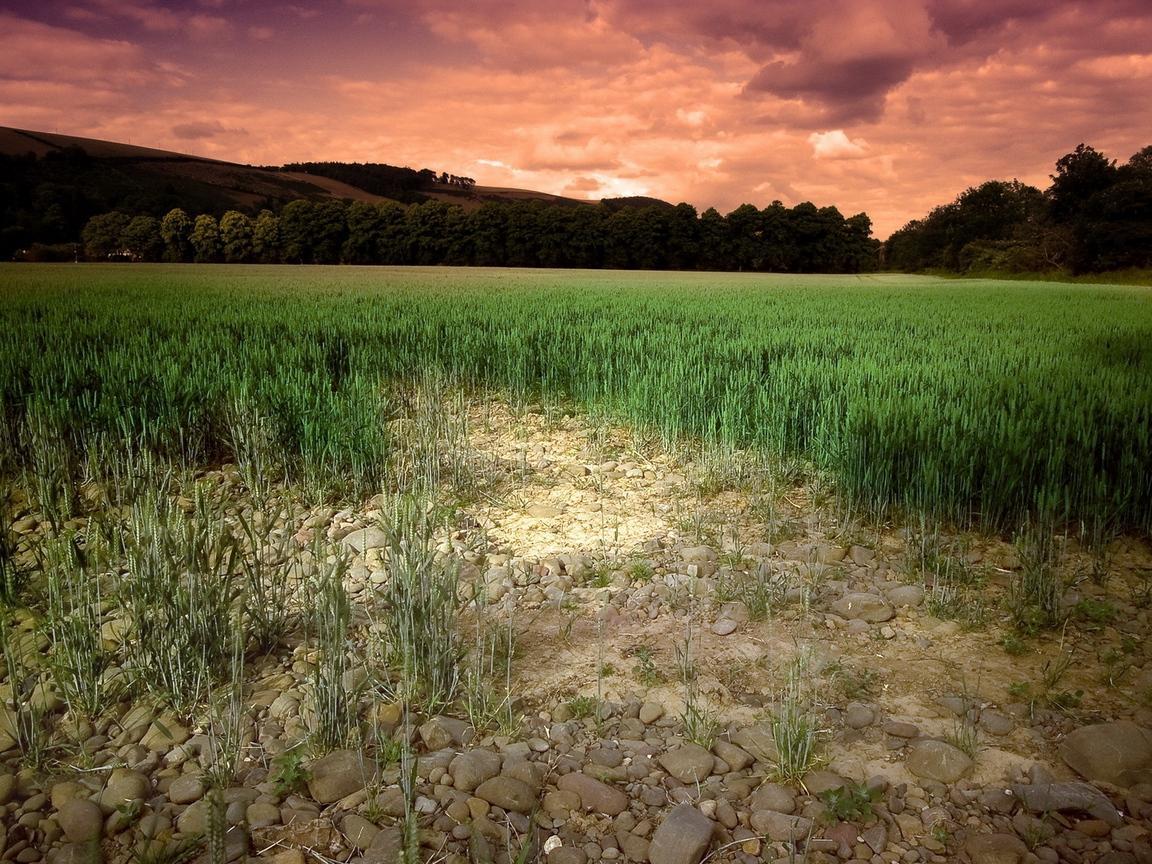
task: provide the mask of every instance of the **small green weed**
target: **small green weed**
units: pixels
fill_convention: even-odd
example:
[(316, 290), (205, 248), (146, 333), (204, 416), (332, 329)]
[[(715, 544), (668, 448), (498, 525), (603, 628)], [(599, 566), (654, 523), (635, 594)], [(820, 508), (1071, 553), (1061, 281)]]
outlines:
[(598, 706), (598, 702), (595, 697), (585, 696), (575, 696), (567, 702), (567, 706), (573, 718), (578, 720), (592, 716), (596, 711)]
[(825, 818), (829, 823), (842, 822), (865, 823), (874, 816), (873, 805), (882, 798), (882, 792), (877, 788), (870, 788), (865, 784), (849, 783), (844, 786), (828, 790), (820, 794), (820, 798), (827, 808)]
[(276, 793), (281, 796), (302, 790), (310, 777), (310, 772), (303, 766), (307, 759), (306, 755), (301, 748), (293, 748), (276, 757), (273, 761), (273, 769), (270, 778), (275, 786)]

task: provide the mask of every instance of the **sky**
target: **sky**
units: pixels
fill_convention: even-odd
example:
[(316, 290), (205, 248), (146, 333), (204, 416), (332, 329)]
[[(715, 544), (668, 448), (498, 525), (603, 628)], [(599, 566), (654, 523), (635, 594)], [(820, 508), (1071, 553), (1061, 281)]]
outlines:
[(471, 176), (482, 185), (528, 188), (581, 198), (647, 195), (727, 212), (742, 203), (836, 205), (846, 216), (865, 210), (880, 238), (984, 179), (1016, 179), (1046, 187), (1056, 159), (1084, 141), (1122, 162), (1152, 140), (1152, 0), (373, 0), (312, 3), (275, 0), (0, 0), (0, 125), (121, 141), (253, 164), (330, 160), (383, 162)]

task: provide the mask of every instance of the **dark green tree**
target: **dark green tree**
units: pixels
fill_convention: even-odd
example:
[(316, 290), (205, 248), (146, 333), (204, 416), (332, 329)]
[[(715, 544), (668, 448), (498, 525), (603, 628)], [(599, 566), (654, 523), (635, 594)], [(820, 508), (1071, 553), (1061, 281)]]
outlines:
[(219, 261), (221, 256), (221, 250), (219, 226), (217, 220), (211, 214), (201, 214), (196, 217), (190, 237), (190, 241), (194, 252), (194, 258), (197, 263), (211, 263)]
[(128, 216), (117, 211), (93, 216), (86, 224), (82, 231), (82, 239), (86, 256), (91, 260), (106, 260), (111, 256), (119, 254), (122, 250), (122, 236), (130, 221)]
[(121, 244), (124, 251), (128, 253), (132, 260), (139, 261), (152, 262), (160, 260), (164, 249), (164, 244), (161, 234), (160, 221), (151, 216), (141, 215), (133, 218), (124, 229), (121, 235)]
[(164, 245), (164, 260), (177, 263), (191, 260), (192, 252), (190, 238), (193, 227), (193, 221), (182, 208), (172, 208), (161, 220), (161, 234)]

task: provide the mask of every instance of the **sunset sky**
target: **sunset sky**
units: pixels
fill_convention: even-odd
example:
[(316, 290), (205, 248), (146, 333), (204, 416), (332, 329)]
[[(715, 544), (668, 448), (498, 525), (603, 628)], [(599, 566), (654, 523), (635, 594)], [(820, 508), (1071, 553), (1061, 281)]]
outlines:
[(323, 3), (223, 0), (160, 3), (147, 0), (0, 0), (0, 125), (110, 139), (257, 164), (310, 160), (377, 161), (466, 174), (487, 185), (515, 186), (586, 198), (642, 194), (728, 211), (743, 202), (836, 204), (846, 216), (863, 210), (872, 215), (879, 238), (983, 179), (1014, 177), (1044, 187), (1056, 159), (1083, 141), (1122, 161), (1152, 141), (1152, 0), (463, 0), (349, 0)]

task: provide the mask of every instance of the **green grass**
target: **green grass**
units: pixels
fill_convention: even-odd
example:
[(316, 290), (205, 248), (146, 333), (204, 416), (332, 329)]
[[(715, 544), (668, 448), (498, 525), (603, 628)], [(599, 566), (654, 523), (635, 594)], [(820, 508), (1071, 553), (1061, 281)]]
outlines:
[(398, 480), (385, 421), (406, 415), (405, 385), (430, 373), (467, 388), (497, 389), (520, 401), (541, 396), (569, 401), (663, 436), (804, 456), (835, 477), (838, 493), (852, 508), (880, 514), (894, 509), (1012, 532), (1040, 510), (1049, 518), (1109, 532), (1152, 528), (1152, 292), (1145, 288), (899, 276), (848, 277), (458, 269), (4, 265), (0, 274), (0, 463), (21, 466), (52, 520), (73, 514), (68, 484), (142, 452), (189, 466), (235, 460), (258, 493), (283, 476), (318, 495), (369, 494)]

